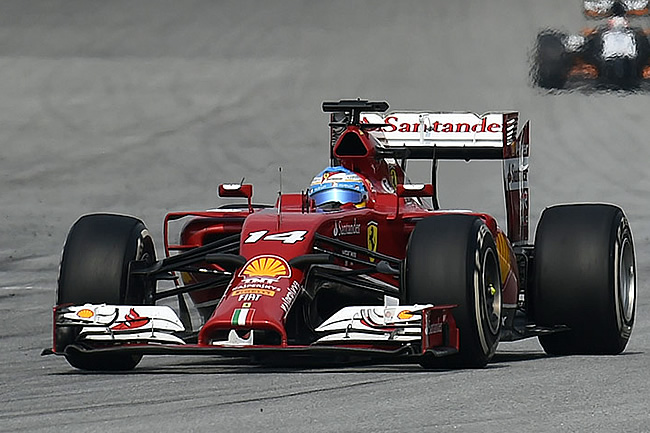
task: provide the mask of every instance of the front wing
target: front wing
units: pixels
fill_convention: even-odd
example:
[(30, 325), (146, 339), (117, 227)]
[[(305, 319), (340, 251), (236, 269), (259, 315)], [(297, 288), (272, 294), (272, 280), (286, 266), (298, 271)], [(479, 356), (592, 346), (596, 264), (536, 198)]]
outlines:
[[(124, 353), (154, 355), (172, 354), (183, 355), (216, 355), (230, 357), (247, 357), (259, 359), (289, 358), (306, 358), (324, 361), (333, 360), (386, 360), (397, 357), (419, 357), (427, 354), (439, 357), (457, 353), (459, 348), (459, 333), (452, 312), (453, 306), (414, 305), (388, 306), (357, 306), (344, 308), (329, 318), (316, 329), (319, 338), (309, 344), (255, 345), (254, 336), (240, 337), (241, 332), (231, 331), (227, 340), (215, 342), (211, 345), (188, 343), (184, 337), (184, 327), (172, 308), (164, 306), (135, 306), (96, 304), (87, 304), (80, 306), (59, 306), (54, 308), (54, 343), (52, 349), (47, 349), (42, 353), (59, 355)], [(56, 340), (58, 332), (66, 328), (74, 329), (75, 340), (64, 346)]]

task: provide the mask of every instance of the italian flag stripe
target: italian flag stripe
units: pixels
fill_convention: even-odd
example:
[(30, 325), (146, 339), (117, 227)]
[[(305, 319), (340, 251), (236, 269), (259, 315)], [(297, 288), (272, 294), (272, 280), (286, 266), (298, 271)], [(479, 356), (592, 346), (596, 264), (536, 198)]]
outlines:
[(248, 316), (252, 309), (246, 308), (242, 309), (236, 309), (233, 314), (231, 321), (232, 325), (245, 326), (246, 324), (246, 320)]

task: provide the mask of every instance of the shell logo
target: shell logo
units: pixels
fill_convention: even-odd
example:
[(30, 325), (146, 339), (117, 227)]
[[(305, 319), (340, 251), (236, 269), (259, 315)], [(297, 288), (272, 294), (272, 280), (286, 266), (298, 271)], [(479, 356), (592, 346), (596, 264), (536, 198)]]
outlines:
[(88, 309), (84, 309), (80, 310), (76, 313), (78, 317), (83, 318), (91, 318), (94, 316), (94, 312), (92, 310)]
[(248, 262), (239, 275), (251, 278), (258, 277), (270, 277), (275, 278), (290, 277), (291, 273), (290, 268), (285, 260), (276, 256), (258, 256)]
[(413, 317), (413, 313), (412, 312), (407, 310), (402, 310), (404, 311), (399, 312), (397, 316), (400, 319), (404, 320), (409, 319)]

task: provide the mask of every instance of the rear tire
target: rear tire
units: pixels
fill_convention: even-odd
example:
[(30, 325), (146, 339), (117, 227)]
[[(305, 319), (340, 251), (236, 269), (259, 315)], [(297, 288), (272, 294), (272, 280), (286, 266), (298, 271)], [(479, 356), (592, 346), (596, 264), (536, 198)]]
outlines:
[(567, 325), (570, 330), (539, 337), (540, 344), (549, 355), (588, 354), (618, 354), (625, 349), (634, 323), (636, 304), (636, 275), (634, 245), (629, 224), (622, 210), (616, 206), (601, 204), (558, 205), (544, 210), (537, 229), (535, 244), (535, 282), (532, 295), (533, 319), (537, 325), (548, 326)]
[[(92, 214), (83, 216), (75, 222), (71, 228), (65, 243), (60, 264), (57, 294), (57, 305), (67, 304), (82, 305), (86, 303), (122, 305), (142, 305), (153, 304), (154, 283), (134, 279), (128, 281), (129, 276), (128, 267), (131, 260), (143, 260), (151, 264), (156, 261), (154, 243), (143, 222), (134, 217), (111, 214)], [(74, 367), (85, 370), (131, 370), (141, 361), (142, 355), (108, 354), (97, 355), (74, 352), (65, 354), (67, 361)], [(65, 351), (65, 347), (74, 342), (79, 329), (67, 327), (58, 327), (56, 338), (57, 351)]]
[(458, 354), (440, 358), (425, 355), (420, 364), (426, 368), (483, 368), (495, 353), (500, 334), (502, 316), (501, 284), (497, 250), (492, 234), (482, 220), (472, 215), (449, 214), (432, 216), (420, 221), (412, 232), (407, 249), (405, 279), (406, 303), (411, 304), (458, 304), (452, 311), (460, 334), (460, 349)]
[(541, 87), (549, 89), (559, 89), (563, 88), (567, 81), (570, 67), (570, 62), (562, 41), (562, 36), (554, 33), (543, 33), (537, 36), (535, 59), (535, 81)]

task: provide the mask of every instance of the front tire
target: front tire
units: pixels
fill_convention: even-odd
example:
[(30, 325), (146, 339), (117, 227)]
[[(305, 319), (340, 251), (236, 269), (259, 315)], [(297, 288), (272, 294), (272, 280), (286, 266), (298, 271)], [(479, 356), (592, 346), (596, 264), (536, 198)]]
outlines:
[(411, 304), (457, 304), (452, 311), (460, 333), (460, 349), (458, 354), (438, 359), (425, 355), (420, 363), (426, 368), (483, 368), (495, 353), (500, 335), (502, 315), (501, 284), (497, 250), (492, 234), (483, 221), (472, 215), (449, 214), (432, 216), (420, 221), (412, 232), (407, 249), (405, 277), (406, 303)]
[(539, 337), (540, 344), (549, 355), (588, 354), (619, 354), (625, 349), (633, 327), (636, 308), (636, 274), (634, 246), (630, 227), (622, 210), (616, 206), (602, 204), (559, 205), (544, 210), (538, 226), (535, 243), (535, 274), (536, 282), (533, 286), (533, 318), (537, 325), (552, 327), (565, 324), (570, 330)]
[(570, 60), (562, 41), (562, 35), (554, 33), (543, 33), (537, 36), (535, 59), (535, 66), (534, 77), (536, 82), (540, 87), (548, 89), (560, 89), (564, 87), (568, 78), (570, 67)]
[[(153, 283), (129, 278), (128, 268), (131, 261), (140, 259), (151, 264), (156, 261), (154, 243), (143, 222), (136, 218), (124, 215), (106, 214), (91, 214), (83, 216), (75, 222), (71, 228), (65, 243), (60, 264), (57, 293), (57, 305), (67, 304), (80, 305), (87, 303), (121, 305), (145, 305), (153, 303)], [(79, 329), (72, 327), (56, 327), (56, 350), (64, 352), (67, 360), (72, 366), (84, 370), (131, 370), (141, 361), (142, 355), (106, 354), (99, 355), (80, 353), (76, 351), (65, 352), (65, 347), (74, 342)]]

